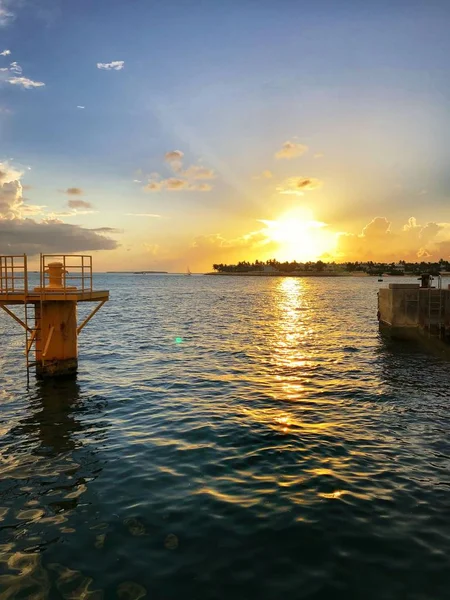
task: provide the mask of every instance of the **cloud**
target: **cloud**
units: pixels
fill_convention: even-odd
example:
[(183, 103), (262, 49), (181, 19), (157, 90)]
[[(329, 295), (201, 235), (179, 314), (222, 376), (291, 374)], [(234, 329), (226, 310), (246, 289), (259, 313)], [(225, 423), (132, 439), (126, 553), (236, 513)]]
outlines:
[(4, 26), (8, 24), (13, 20), (15, 16), (14, 13), (10, 12), (9, 10), (10, 0), (0, 0), (0, 26)]
[(189, 180), (173, 177), (172, 177), (158, 181), (149, 180), (148, 184), (143, 189), (149, 192), (154, 192), (166, 190), (171, 191), (194, 191), (207, 192), (211, 190), (212, 186), (206, 183), (200, 183), (198, 184), (187, 181)]
[(124, 61), (113, 61), (109, 63), (104, 63), (98, 62), (97, 64), (97, 68), (101, 70), (122, 70), (124, 67)]
[(281, 185), (277, 187), (277, 191), (283, 194), (287, 194), (302, 195), (304, 191), (309, 191), (314, 190), (320, 188), (323, 184), (323, 182), (316, 178), (292, 177), (285, 180)]
[(275, 158), (280, 159), (290, 159), (298, 157), (304, 154), (309, 148), (305, 145), (289, 141), (286, 141), (282, 146), (282, 148), (275, 154)]
[(81, 208), (88, 209), (92, 208), (92, 204), (89, 202), (77, 199), (72, 199), (68, 201), (68, 206), (71, 208), (76, 209)]
[(192, 165), (184, 171), (182, 173), (183, 176), (192, 179), (196, 180), (207, 179), (214, 179), (216, 176), (214, 171), (205, 167), (198, 165)]
[(20, 181), (16, 180), (12, 181), (6, 181), (0, 185), (0, 219), (10, 219), (19, 218), (22, 213), (22, 207), (23, 203), (22, 196), (22, 187)]
[(231, 250), (259, 247), (264, 246), (270, 242), (264, 232), (264, 230), (256, 231), (234, 238), (229, 239), (225, 238), (219, 233), (196, 236), (193, 241), (191, 247), (204, 249), (217, 248)]
[(105, 237), (102, 233), (75, 225), (64, 223), (58, 220), (46, 220), (39, 222), (28, 218), (24, 219), (0, 220), (0, 252), (5, 254), (24, 253), (34, 255), (41, 252), (48, 253), (68, 253), (73, 252), (114, 249), (118, 247), (118, 243), (109, 237)]
[(269, 170), (263, 170), (259, 175), (253, 176), (253, 179), (257, 180), (262, 179), (269, 179), (273, 177), (273, 175), (271, 171)]
[(88, 229), (75, 225), (68, 224), (53, 218), (46, 218), (39, 222), (29, 216), (41, 213), (44, 207), (25, 203), (22, 194), (22, 186), (20, 180), (22, 173), (13, 168), (7, 163), (0, 163), (0, 254), (18, 254), (27, 253), (31, 255), (41, 252), (53, 253), (108, 249), (115, 249), (118, 245), (116, 241), (103, 235), (114, 232), (111, 228)]
[(69, 195), (83, 195), (84, 193), (84, 192), (81, 188), (75, 187), (72, 187), (68, 188), (63, 192)]
[(384, 217), (376, 217), (368, 224), (363, 228), (361, 236), (368, 238), (378, 237), (388, 235), (390, 232), (390, 227), (391, 223)]
[(152, 213), (125, 213), (126, 216), (136, 216), (140, 217), (157, 218), (161, 218), (161, 215)]
[(316, 159), (318, 159), (324, 157), (324, 154), (322, 153), (318, 153), (314, 154), (313, 158)]
[(163, 184), (164, 182), (159, 181), (155, 181), (149, 180), (148, 184), (143, 188), (145, 191), (154, 192), (159, 191), (163, 188)]
[(211, 185), (206, 183), (201, 183), (191, 187), (192, 190), (195, 191), (207, 192), (212, 190), (213, 189)]
[(15, 61), (11, 63), (10, 64), (9, 70), (14, 73), (20, 75), (22, 74), (23, 70), (21, 66)]
[(11, 51), (8, 49), (6, 49), (1, 52), (0, 51), (0, 56), (7, 56), (11, 54)]
[(189, 182), (185, 180), (173, 177), (174, 178), (169, 178), (167, 179), (163, 182), (166, 189), (171, 190), (188, 189), (189, 187)]
[(362, 230), (360, 234), (344, 233), (340, 234), (338, 241), (337, 249), (339, 256), (342, 260), (354, 260), (363, 261), (367, 260), (393, 262), (404, 259), (413, 262), (422, 259), (438, 260), (442, 257), (450, 258), (450, 223), (443, 223), (429, 222), (424, 225), (419, 224), (414, 217), (409, 218), (406, 224), (396, 231), (392, 228), (392, 223), (385, 217), (375, 217)]
[(114, 228), (110, 227), (107, 227), (103, 226), (105, 227), (93, 228), (89, 230), (94, 232), (101, 233), (108, 233), (121, 234), (123, 233), (123, 229)]
[(4, 182), (8, 182), (13, 181), (17, 179), (20, 179), (23, 174), (22, 172), (14, 168), (8, 163), (0, 163), (0, 185), (4, 183)]
[(179, 150), (168, 151), (164, 156), (164, 159), (175, 176), (163, 178), (157, 173), (153, 173), (149, 176), (147, 185), (143, 189), (150, 192), (156, 192), (165, 190), (172, 191), (195, 191), (206, 192), (211, 190), (212, 186), (207, 183), (196, 183), (200, 180), (206, 180), (213, 179), (217, 176), (214, 171), (202, 165), (192, 165), (183, 170), (183, 163), (184, 153)]
[(76, 108), (79, 109), (85, 109), (85, 106), (79, 105), (78, 104)]
[(182, 161), (184, 156), (184, 152), (177, 150), (173, 150), (175, 151), (170, 151), (166, 153), (164, 157), (166, 162), (178, 161)]
[(8, 79), (7, 78), (8, 83), (24, 87), (25, 89), (29, 89), (46, 86), (44, 82), (34, 81), (28, 78), (24, 77), (12, 77)]
[(184, 153), (179, 150), (173, 150), (175, 151), (170, 151), (165, 154), (164, 159), (170, 166), (173, 172), (178, 173), (182, 168)]

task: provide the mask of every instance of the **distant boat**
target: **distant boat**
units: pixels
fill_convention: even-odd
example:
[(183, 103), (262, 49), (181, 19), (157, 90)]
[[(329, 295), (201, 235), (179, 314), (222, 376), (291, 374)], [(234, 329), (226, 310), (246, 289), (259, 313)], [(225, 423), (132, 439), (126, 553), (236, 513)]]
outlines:
[(185, 274), (187, 276), (191, 276), (192, 274), (188, 266)]

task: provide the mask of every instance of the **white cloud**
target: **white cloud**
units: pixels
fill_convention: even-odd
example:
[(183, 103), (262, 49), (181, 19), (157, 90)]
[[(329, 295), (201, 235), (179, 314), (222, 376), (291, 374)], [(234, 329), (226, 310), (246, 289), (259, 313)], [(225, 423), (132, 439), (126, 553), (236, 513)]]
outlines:
[(10, 0), (0, 0), (0, 26), (3, 26), (8, 24), (14, 19), (14, 15), (13, 13), (9, 11), (9, 5), (11, 4)]
[(10, 84), (14, 85), (18, 85), (24, 87), (25, 89), (29, 89), (46, 86), (44, 82), (34, 81), (28, 78), (24, 77), (12, 77), (7, 80)]
[(11, 54), (11, 51), (8, 49), (6, 49), (1, 52), (0, 51), (0, 56), (7, 56)]
[(113, 61), (109, 63), (104, 63), (98, 62), (97, 64), (97, 68), (101, 70), (122, 70), (124, 67), (124, 61)]
[(282, 146), (282, 148), (274, 155), (278, 159), (290, 159), (295, 158), (304, 154), (309, 148), (305, 145), (290, 141), (286, 141)]
[(79, 105), (78, 104), (76, 108), (79, 109), (85, 109), (85, 106)]
[(10, 62), (10, 66), (9, 70), (14, 73), (20, 75), (22, 74), (23, 70), (21, 66), (15, 61), (11, 63)]

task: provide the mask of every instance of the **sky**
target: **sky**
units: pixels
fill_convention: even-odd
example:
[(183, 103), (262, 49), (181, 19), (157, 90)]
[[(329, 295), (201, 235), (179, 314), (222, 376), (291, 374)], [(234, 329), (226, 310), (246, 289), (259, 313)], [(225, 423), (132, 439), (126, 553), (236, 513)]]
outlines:
[(93, 254), (95, 270), (154, 270), (206, 272), (216, 263), (275, 258), (280, 260), (381, 261), (450, 259), (450, 114), (449, 37), (450, 5), (449, 1), (277, 0), (77, 0), (0, 0), (0, 254), (77, 253)]

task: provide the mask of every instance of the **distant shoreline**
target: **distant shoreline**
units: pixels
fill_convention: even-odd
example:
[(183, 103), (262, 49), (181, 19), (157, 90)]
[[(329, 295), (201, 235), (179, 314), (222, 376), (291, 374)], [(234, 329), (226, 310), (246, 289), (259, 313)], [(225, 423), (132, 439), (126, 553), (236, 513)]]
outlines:
[(296, 271), (288, 273), (278, 272), (267, 272), (250, 271), (246, 272), (213, 272), (205, 273), (205, 275), (212, 276), (229, 276), (233, 277), (240, 276), (272, 277), (369, 277), (369, 275), (365, 273), (358, 273), (354, 274), (350, 272), (302, 271)]

